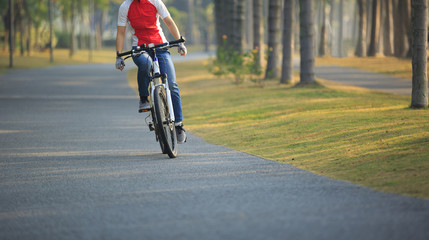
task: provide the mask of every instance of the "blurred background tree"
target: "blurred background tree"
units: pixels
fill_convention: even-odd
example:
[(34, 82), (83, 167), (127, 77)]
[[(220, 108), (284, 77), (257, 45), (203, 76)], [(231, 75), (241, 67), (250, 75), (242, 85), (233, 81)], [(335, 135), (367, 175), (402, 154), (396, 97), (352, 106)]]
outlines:
[[(298, 38), (300, 30), (298, 12), (299, 4), (295, 4), (290, 20), (294, 22), (292, 27), (285, 29), (284, 7), (288, 0), (164, 0), (181, 32), (188, 40), (188, 45), (198, 45), (200, 50), (210, 51), (210, 46), (220, 46), (227, 44), (239, 52), (247, 52), (257, 48), (256, 63), (263, 67), (267, 77), (277, 78), (281, 76), (283, 52), (282, 38), (292, 32), (294, 48), (298, 52), (301, 44)], [(314, 50), (316, 55), (321, 56), (345, 57), (353, 55), (363, 57), (367, 55), (374, 56), (382, 56), (411, 57), (412, 36), (411, 25), (411, 0), (322, 0), (313, 2), (311, 9), (314, 28)], [(123, 0), (52, 0), (54, 4), (53, 19), (54, 34), (53, 39), (53, 47), (69, 49), (71, 58), (78, 49), (92, 49), (113, 48), (115, 44), (116, 28), (118, 9)], [(48, 0), (14, 0), (14, 44), (21, 55), (46, 51), (49, 46), (49, 29)], [(0, 43), (2, 51), (7, 51), (10, 28), (9, 1), (1, 0), (0, 5)], [(166, 31), (169, 40), (173, 37)], [(268, 57), (262, 57), (266, 52)]]
[[(253, 56), (251, 60), (258, 72), (264, 72), (267, 79), (279, 79), (282, 74), (281, 70), (289, 69), (293, 58), (293, 51), (312, 55), (308, 62), (314, 61), (314, 56), (348, 57), (354, 55), (358, 57), (372, 56), (376, 57), (391, 56), (411, 59), (413, 42), (412, 21), (412, 0), (325, 0), (306, 2), (302, 13), (310, 13), (305, 19), (311, 25), (312, 39), (311, 43), (299, 38), (304, 26), (299, 20), (300, 0), (291, 9), (290, 0), (163, 0), (182, 33), (188, 40), (187, 44), (197, 46), (192, 50), (202, 51), (217, 50), (217, 55), (222, 54), (224, 62), (232, 58), (227, 56), (244, 57)], [(89, 49), (91, 61), (92, 49), (97, 50), (104, 48), (113, 49), (115, 45), (116, 29), (118, 9), (123, 0), (12, 0), (15, 11), (12, 19), (10, 13), (9, 1), (1, 0), (0, 5), (0, 49), (5, 53), (9, 48), (9, 36), (12, 31), (14, 40), (12, 43), (15, 54), (26, 55), (36, 54), (41, 51), (48, 51), (50, 46), (49, 1), (53, 1), (53, 30), (52, 47), (69, 49), (70, 58), (80, 49)], [(130, 34), (128, 34), (125, 49), (130, 48)], [(290, 73), (281, 81), (289, 84)], [(13, 20), (13, 32), (10, 28), (10, 18)], [(166, 38), (173, 39), (168, 30)], [(247, 65), (247, 61), (233, 61)], [(220, 50), (227, 51), (220, 54)], [(306, 29), (309, 34), (311, 29)]]
[[(412, 41), (411, 24), (411, 0), (323, 0), (314, 2), (312, 11), (315, 33), (315, 49), (319, 56), (330, 55), (337, 57), (354, 55), (361, 56), (371, 55), (382, 56), (411, 57), (411, 45)], [(270, 34), (279, 33), (278, 21), (283, 29), (283, 23), (277, 19), (284, 19), (283, 9), (286, 0), (273, 0), (267, 1), (251, 0), (164, 0), (181, 32), (188, 40), (188, 44), (203, 45), (205, 50), (209, 50), (211, 45), (223, 45), (225, 35), (227, 44), (234, 43), (239, 51), (257, 48), (261, 50), (272, 41)], [(89, 36), (94, 33), (94, 48), (113, 47), (116, 30), (117, 12), (122, 0), (93, 0), (94, 10), (90, 12), (90, 1), (80, 0), (53, 0), (54, 6), (54, 47), (70, 49), (71, 57), (76, 50), (89, 48)], [(48, 44), (48, 0), (14, 0), (15, 10), (14, 16), (15, 44), (20, 54), (42, 51), (46, 49)], [(9, 21), (9, 1), (1, 0), (0, 5), (0, 30), (1, 48), (4, 52), (8, 49)], [(294, 22), (294, 40), (299, 36), (298, 19), (298, 4), (295, 4), (292, 18)], [(300, 41), (294, 41), (295, 50), (299, 49)], [(278, 53), (277, 58), (281, 58), (281, 43)], [(272, 12), (268, 11), (270, 1), (272, 5)], [(275, 24), (269, 23), (270, 19), (276, 19)], [(262, 56), (261, 64), (266, 64)], [(280, 76), (274, 72), (272, 76)], [(276, 61), (278, 65), (282, 61)]]

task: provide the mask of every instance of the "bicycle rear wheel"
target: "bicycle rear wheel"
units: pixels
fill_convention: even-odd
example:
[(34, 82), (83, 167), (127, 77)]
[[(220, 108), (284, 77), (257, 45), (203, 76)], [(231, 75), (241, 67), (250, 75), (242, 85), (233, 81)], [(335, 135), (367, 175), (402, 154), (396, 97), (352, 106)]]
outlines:
[(166, 92), (163, 86), (156, 86), (154, 93), (154, 110), (156, 118), (157, 129), (156, 133), (158, 134), (158, 139), (162, 142), (163, 150), (168, 154), (170, 158), (175, 158), (177, 155), (177, 139), (175, 126), (173, 122), (170, 117), (170, 111), (167, 100)]

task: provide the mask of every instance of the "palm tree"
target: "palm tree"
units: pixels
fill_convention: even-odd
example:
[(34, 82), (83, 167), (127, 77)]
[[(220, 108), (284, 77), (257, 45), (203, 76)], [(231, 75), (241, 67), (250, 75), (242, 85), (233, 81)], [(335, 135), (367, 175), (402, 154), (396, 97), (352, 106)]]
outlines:
[(214, 7), (215, 23), (216, 41), (217, 45), (220, 46), (222, 45), (222, 36), (224, 32), (224, 28), (222, 26), (222, 9), (223, 1), (221, 0), (217, 0), (219, 1), (214, 1)]
[(383, 35), (383, 52), (385, 56), (392, 56), (393, 54), (393, 13), (392, 8), (393, 10), (393, 4), (392, 0), (384, 0), (383, 10), (384, 12), (384, 22), (383, 26), (384, 30)]
[(32, 49), (31, 44), (32, 41), (31, 37), (32, 37), (31, 31), (33, 27), (33, 12), (29, 10), (28, 4), (29, 6), (28, 0), (24, 0), (23, 2), (23, 6), (25, 14), (26, 22), (26, 32), (27, 30), (26, 37), (26, 44), (27, 56), (30, 56), (31, 50)]
[(355, 52), (355, 56), (360, 57), (365, 57), (366, 55), (366, 41), (367, 25), (366, 0), (357, 0), (358, 5), (359, 17), (359, 22), (358, 39), (356, 48)]
[(188, 16), (186, 30), (186, 38), (189, 44), (190, 43), (194, 43), (195, 39), (194, 34), (193, 24), (194, 26), (194, 0), (187, 0)]
[(338, 55), (340, 58), (343, 57), (343, 25), (344, 7), (344, 1), (342, 0), (340, 0), (339, 9), (339, 25), (338, 42)]
[(410, 26), (410, 19), (409, 15), (410, 4), (409, 0), (399, 0), (396, 4), (395, 12), (394, 25), (395, 26), (394, 31), (394, 55), (397, 57), (405, 57), (408, 52), (409, 47), (410, 49), (408, 38), (408, 30)]
[(262, 20), (263, 12), (263, 0), (253, 0), (253, 49), (257, 50), (255, 57), (255, 67), (260, 68), (262, 64), (262, 60), (263, 44), (263, 24)]
[(413, 42), (413, 51), (412, 64), (413, 68), (412, 87), (412, 95), (411, 108), (424, 108), (428, 106), (428, 90), (427, 67), (427, 31), (428, 23), (427, 25), (428, 5), (427, 0), (412, 0), (412, 4)]
[(245, 15), (245, 0), (235, 0), (235, 9), (233, 19), (234, 20), (233, 25), (234, 30), (233, 33), (233, 40), (234, 48), (237, 52), (242, 53), (244, 45), (245, 31), (244, 23)]
[(280, 28), (281, 20), (280, 22), (281, 8), (281, 0), (269, 0), (268, 26), (268, 45), (269, 51), (268, 56), (268, 60), (265, 78), (267, 79), (280, 77), (279, 64), (279, 47), (280, 35), (281, 31)]
[(315, 83), (314, 58), (314, 54), (313, 21), (313, 0), (300, 0), (300, 45), (301, 45), (300, 49), (301, 59), (300, 84), (310, 84)]
[(12, 68), (13, 68), (13, 62), (14, 44), (14, 2), (13, 0), (9, 0), (9, 14), (10, 18), (9, 23), (9, 52), (10, 50), (9, 59), (9, 67)]
[(325, 56), (326, 52), (327, 44), (327, 40), (326, 21), (326, 0), (323, 0), (319, 3), (321, 4), (320, 9), (321, 7), (321, 23), (320, 36), (319, 49), (318, 53), (320, 57), (321, 57)]
[(50, 39), (49, 43), (50, 53), (50, 62), (52, 63), (54, 62), (53, 49), (53, 0), (49, 0), (49, 33)]
[(71, 22), (70, 37), (69, 56), (70, 58), (74, 55), (75, 51), (75, 14), (75, 0), (71, 0), (71, 4), (70, 9), (71, 13), (70, 18)]
[(293, 46), (294, 42), (293, 39), (294, 11), (295, 5), (293, 0), (284, 0), (284, 6), (283, 37), (283, 53), (282, 70), (281, 83), (291, 83), (293, 79), (293, 51), (294, 47)]
[(231, 5), (230, 1), (226, 0), (218, 0), (214, 2), (215, 10), (215, 17), (216, 25), (215, 23), (216, 31), (216, 40), (217, 42), (218, 50), (230, 41), (231, 38), (232, 40), (231, 33), (233, 28), (232, 26), (231, 15), (229, 14), (233, 14), (233, 9), (234, 5)]
[(94, 0), (89, 0), (88, 6), (89, 8), (89, 13), (88, 11), (90, 27), (89, 42), (89, 53), (88, 58), (89, 56), (89, 62), (92, 62), (93, 58), (94, 40), (94, 32), (92, 28), (92, 27), (94, 24), (94, 8), (95, 10), (94, 4)]
[(376, 56), (377, 52), (378, 52), (378, 48), (380, 24), (380, 17), (379, 19), (380, 11), (380, 5), (378, 0), (372, 0), (372, 21), (371, 26), (370, 43), (368, 49), (367, 55), (370, 56)]
[[(85, 27), (84, 23), (83, 6), (83, 0), (78, 0), (78, 8), (79, 16), (80, 28), (79, 39), (79, 43), (78, 45), (81, 49), (85, 45), (84, 40), (84, 31)], [(84, 2), (86, 2), (85, 0)]]

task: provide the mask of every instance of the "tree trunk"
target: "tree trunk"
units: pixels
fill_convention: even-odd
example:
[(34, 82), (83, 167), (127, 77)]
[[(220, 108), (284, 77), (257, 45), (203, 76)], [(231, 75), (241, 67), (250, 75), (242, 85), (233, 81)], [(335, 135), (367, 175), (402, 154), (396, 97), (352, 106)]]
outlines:
[(9, 36), (9, 29), (10, 25), (9, 20), (10, 22), (10, 15), (9, 17), (10, 12), (9, 5), (6, 10), (5, 15), (3, 17), (3, 25), (5, 32), (4, 38), (3, 47), (2, 46), (3, 51), (6, 51), (6, 47), (8, 46)]
[(244, 24), (246, 25), (245, 30), (245, 46), (244, 44), (245, 49), (252, 49), (254, 40), (253, 39), (253, 0), (245, 0), (245, 19)]
[(6, 50), (9, 44), (9, 25), (6, 29), (5, 27), (4, 39), (3, 44), (3, 51), (7, 51)]
[(90, 27), (89, 40), (89, 62), (92, 62), (93, 58), (94, 41), (95, 15), (95, 11), (94, 0), (89, 0), (89, 13), (88, 13), (90, 21), (89, 22)]
[(366, 0), (358, 0), (359, 21), (359, 33), (355, 54), (355, 56), (360, 57), (365, 57), (366, 55), (366, 39), (367, 27), (366, 4)]
[(221, 0), (219, 0), (214, 2), (214, 7), (215, 23), (216, 41), (216, 43), (218, 47), (223, 45), (223, 39), (222, 37), (224, 33), (224, 29), (222, 25), (222, 13), (223, 1)]
[(22, 0), (22, 7), (23, 15), (25, 16), (22, 21), (24, 22), (26, 27), (25, 30), (25, 47), (27, 54), (27, 56), (30, 56), (31, 46), (31, 35), (32, 21), (31, 14), (28, 8), (28, 5), (27, 0)]
[(314, 56), (314, 52), (313, 24), (312, 10), (313, 12), (313, 0), (300, 0), (300, 46), (301, 61), (300, 82), (302, 84), (310, 84), (315, 83)]
[(234, 21), (233, 25), (234, 25), (233, 37), (233, 41), (234, 49), (240, 53), (242, 53), (244, 48), (245, 30), (244, 19), (245, 21), (245, 0), (236, 0), (236, 4), (235, 8), (234, 17), (233, 16)]
[(40, 27), (36, 22), (35, 27), (35, 40), (34, 47), (36, 51), (40, 50), (39, 41), (39, 35)]
[[(69, 28), (68, 21), (68, 14), (69, 8), (64, 6), (61, 16), (62, 22), (62, 29), (63, 27), (62, 31), (65, 33), (69, 32), (68, 29)], [(66, 4), (65, 2), (64, 4)]]
[(31, 45), (32, 37), (31, 39), (32, 34), (31, 36), (32, 21), (31, 18), (28, 18), (27, 30), (26, 39), (26, 44), (27, 56), (30, 56), (32, 48)]
[(195, 17), (200, 20), (196, 26), (196, 28), (198, 35), (197, 37), (196, 35), (196, 43), (201, 44), (204, 46), (204, 51), (207, 52), (209, 51), (209, 34), (210, 30), (209, 27), (210, 25), (206, 11), (206, 9), (202, 4), (202, 0), (195, 0), (195, 5), (194, 9), (196, 9), (195, 12)]
[(333, 31), (333, 28), (335, 24), (335, 8), (337, 7), (335, 3), (335, 0), (329, 0), (330, 6), (330, 11), (329, 22), (330, 26), (329, 47), (330, 54), (331, 56), (335, 56), (336, 55), (334, 51), (335, 51), (334, 46), (335, 40), (334, 42), (335, 32), (337, 31)]
[(411, 0), (406, 0), (406, 5), (407, 9), (406, 14), (407, 12), (406, 19), (406, 23), (405, 21), (407, 33), (408, 46), (409, 46), (406, 56), (407, 58), (411, 58), (412, 56), (412, 47), (413, 35), (411, 21)]
[(384, 31), (383, 36), (383, 47), (384, 55), (387, 56), (392, 56), (394, 51), (393, 46), (393, 13), (392, 8), (393, 10), (393, 4), (392, 0), (384, 0), (384, 9), (385, 15), (383, 27)]
[(25, 15), (24, 11), (23, 0), (17, 0), (17, 11), (16, 11), (18, 23), (19, 23), (19, 30), (20, 34), (19, 35), (20, 51), (20, 55), (23, 56), (24, 56), (25, 51), (25, 47), (24, 40), (26, 32), (25, 29)]
[(318, 55), (321, 57), (323, 57), (326, 55), (327, 41), (326, 21), (326, 5), (324, 0), (321, 3), (321, 16), (322, 20), (321, 21), (320, 38)]
[(233, 0), (229, 1), (226, 1), (226, 6), (228, 6), (228, 12), (229, 10), (228, 18), (226, 18), (224, 23), (226, 22), (227, 25), (223, 25), (226, 26), (227, 34), (228, 38), (227, 39), (228, 43), (232, 48), (232, 43), (233, 45), (235, 41), (234, 38), (235, 34), (234, 32), (235, 28), (234, 23), (235, 25), (235, 17), (237, 2), (239, 0)]
[(9, 14), (10, 18), (9, 27), (9, 67), (12, 68), (13, 68), (14, 64), (13, 60), (14, 46), (14, 2), (13, 0), (9, 0)]
[(95, 28), (96, 26), (96, 48), (97, 50), (101, 50), (103, 45), (102, 42), (103, 29), (105, 18), (105, 14), (106, 16), (105, 10), (97, 8), (96, 9), (96, 17), (97, 15), (96, 23)]
[(397, 57), (405, 57), (408, 51), (409, 47), (408, 39), (407, 34), (407, 26), (410, 26), (408, 21), (407, 4), (407, 0), (397, 0), (396, 7), (396, 11), (397, 15), (394, 19), (394, 54)]
[(255, 56), (255, 63), (256, 67), (261, 68), (262, 64), (263, 45), (263, 23), (262, 19), (263, 13), (263, 0), (253, 0), (253, 49), (257, 51), (256, 55)]
[(69, 52), (69, 56), (71, 59), (75, 52), (75, 15), (75, 0), (71, 0), (71, 5), (70, 9), (71, 13), (71, 19), (70, 17), (71, 23), (70, 29), (71, 27), (70, 36), (70, 41)]
[(428, 90), (427, 67), (427, 27), (428, 5), (427, 0), (412, 0), (413, 45), (412, 44), (413, 51), (412, 64), (413, 68), (412, 87), (412, 95), (411, 108), (424, 108), (428, 106)]
[(79, 43), (78, 45), (80, 49), (84, 48), (85, 44), (84, 31), (85, 27), (83, 13), (83, 7), (82, 0), (78, 0), (78, 10), (80, 18), (80, 28), (79, 39)]
[(13, 46), (14, 54), (17, 49), (17, 48), (16, 44), (18, 39), (17, 34), (19, 31), (19, 17), (18, 13), (19, 9), (18, 8), (17, 3), (15, 0), (14, 11), (14, 23), (13, 38), (14, 40), (12, 44), (13, 44)]
[[(373, 0), (366, 0), (366, 6), (367, 26), (366, 25), (367, 32), (366, 37), (367, 49), (368, 51), (368, 44), (370, 41), (371, 33), (370, 35), (372, 22), (372, 3)], [(367, 53), (368, 52), (364, 53), (367, 54)]]
[(380, 5), (378, 1), (379, 0), (372, 0), (372, 18), (370, 42), (367, 55), (372, 57), (377, 55), (378, 50), (379, 36), (380, 28), (380, 20), (379, 16), (380, 12)]
[(294, 28), (293, 30), (294, 20), (294, 10), (295, 6), (294, 1), (296, 0), (285, 0), (284, 3), (283, 37), (283, 53), (282, 70), (281, 83), (293, 83), (293, 57), (294, 43), (293, 39), (294, 33), (293, 35)]
[(280, 78), (279, 61), (279, 49), (280, 35), (281, 31), (280, 28), (281, 20), (280, 22), (281, 8), (281, 0), (269, 0), (268, 26), (268, 45), (269, 51), (267, 67), (265, 77), (266, 79), (275, 78)]
[(195, 40), (194, 27), (194, 0), (187, 0), (187, 8), (188, 12), (187, 16), (188, 16), (187, 20), (186, 31), (186, 37), (187, 43), (192, 44), (193, 44)]
[(49, 0), (49, 36), (50, 42), (49, 40), (50, 58), (50, 62), (52, 63), (54, 62), (53, 49), (53, 0)]
[(226, 0), (218, 0), (216, 1), (215, 2), (215, 8), (216, 34), (216, 38), (218, 49), (218, 50), (223, 48), (221, 47), (225, 47), (225, 43), (227, 46), (230, 42), (231, 43), (233, 28), (233, 23), (232, 19), (233, 13), (233, 8), (234, 6), (230, 1)]
[(338, 46), (338, 55), (340, 58), (343, 57), (343, 28), (344, 10), (344, 0), (340, 0), (339, 9), (339, 21)]

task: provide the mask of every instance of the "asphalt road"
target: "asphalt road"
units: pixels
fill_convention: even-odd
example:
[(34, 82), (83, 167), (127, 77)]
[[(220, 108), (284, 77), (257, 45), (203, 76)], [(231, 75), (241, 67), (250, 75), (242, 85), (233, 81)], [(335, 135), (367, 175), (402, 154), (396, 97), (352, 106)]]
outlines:
[(288, 165), (269, 161), (223, 147), (209, 144), (190, 134), (188, 143), (180, 146), (178, 159), (171, 159), (160, 153), (159, 145), (144, 123), (144, 116), (137, 113), (137, 98), (127, 84), (124, 73), (114, 70), (111, 65), (66, 66), (29, 70), (17, 70), (0, 76), (0, 239), (211, 239), (429, 239), (429, 201), (373, 191), (367, 188), (313, 174)]
[(412, 83), (411, 79), (400, 78), (388, 75), (370, 72), (354, 68), (349, 67), (333, 66), (320, 66), (315, 68), (315, 70), (317, 77), (324, 79), (340, 82), (344, 84), (357, 86), (370, 89), (396, 94), (402, 95), (411, 96)]
[[(346, 67), (335, 65), (322, 65), (315, 67), (315, 73), (317, 78), (338, 82), (343, 84), (361, 87), (378, 91), (407, 96), (411, 96), (412, 80), (379, 73), (375, 73), (351, 67)], [(300, 58), (293, 58), (293, 65), (295, 70), (298, 71), (300, 70)]]

